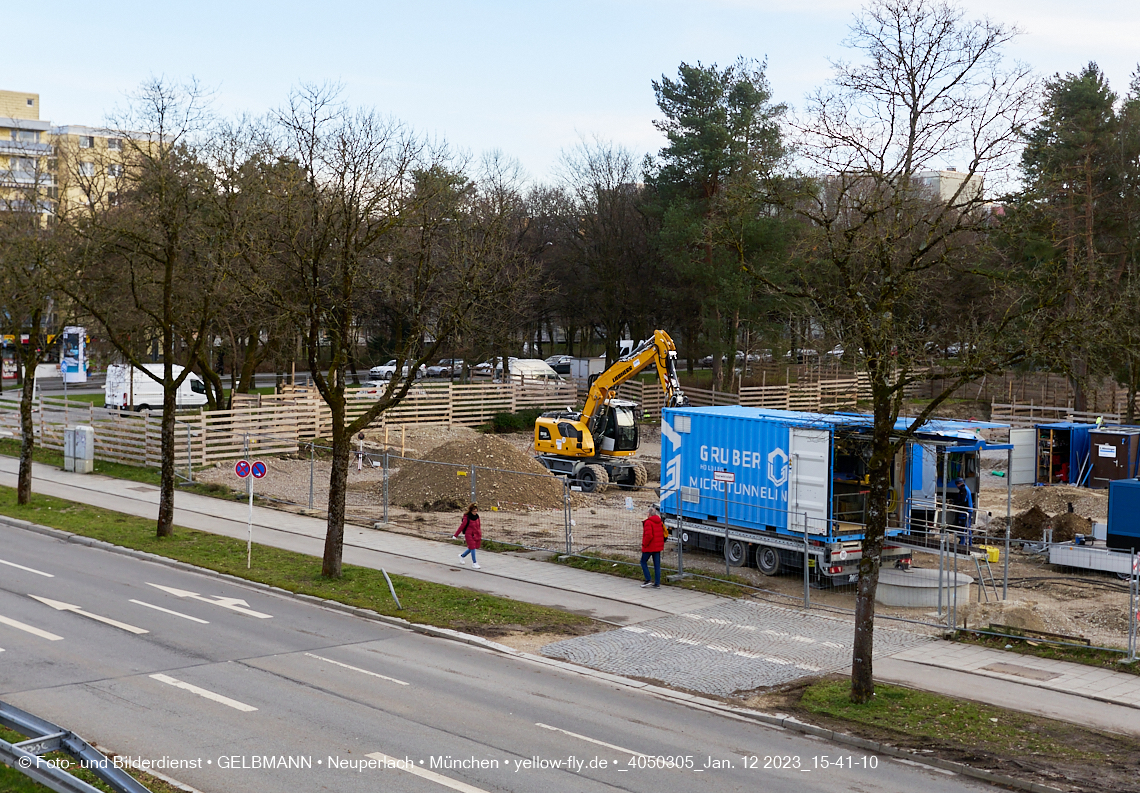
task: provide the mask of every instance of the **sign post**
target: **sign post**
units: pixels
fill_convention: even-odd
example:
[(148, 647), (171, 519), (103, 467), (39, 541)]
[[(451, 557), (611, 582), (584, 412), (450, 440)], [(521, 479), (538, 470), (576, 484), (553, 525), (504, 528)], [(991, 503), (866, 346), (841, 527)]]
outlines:
[(728, 499), (728, 484), (735, 482), (735, 473), (726, 471), (715, 471), (713, 474), (714, 481), (722, 483), (724, 487), (724, 523), (725, 527), (724, 540), (724, 553), (726, 572), (726, 576), (730, 575), (729, 554), (729, 536)]
[(252, 547), (253, 492), (253, 479), (261, 479), (267, 474), (266, 464), (261, 461), (250, 462), (243, 459), (236, 462), (234, 470), (238, 478), (246, 479), (249, 509), (248, 513), (247, 536), (247, 569), (251, 569)]

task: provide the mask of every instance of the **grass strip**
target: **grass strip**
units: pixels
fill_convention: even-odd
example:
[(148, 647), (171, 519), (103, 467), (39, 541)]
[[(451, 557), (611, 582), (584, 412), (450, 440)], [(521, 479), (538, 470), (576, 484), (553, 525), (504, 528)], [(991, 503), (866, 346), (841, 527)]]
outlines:
[(958, 632), (956, 639), (961, 642), (1047, 659), (1072, 662), (1110, 670), (1140, 675), (1140, 662), (1120, 663), (1127, 656), (1126, 650), (1115, 652), (1110, 650), (1053, 644), (1027, 637), (995, 636), (966, 630)]
[(332, 600), (422, 624), (455, 629), (490, 637), (520, 631), (574, 635), (592, 632), (594, 624), (589, 618), (550, 608), (392, 574), (391, 578), (404, 608), (398, 611), (381, 571), (344, 564), (342, 577), (334, 580), (321, 577), (321, 559), (262, 545), (254, 545), (252, 569), (246, 569), (246, 543), (242, 540), (179, 528), (172, 537), (157, 538), (153, 521), (43, 495), (34, 495), (29, 505), (17, 506), (14, 488), (0, 488), (0, 514), (178, 560), (187, 563), (295, 592)]
[[(7, 793), (52, 793), (49, 788), (32, 780), (18, 770), (0, 762), (0, 791)], [(106, 793), (114, 793), (113, 789), (98, 778), (91, 770), (80, 767), (79, 761), (64, 752), (53, 752), (41, 756), (77, 778)], [(147, 773), (132, 769), (123, 769), (152, 793), (180, 793), (179, 789)], [(12, 743), (22, 742), (28, 737), (12, 730), (0, 727), (0, 740)]]
[(851, 684), (848, 680), (819, 682), (805, 689), (799, 704), (809, 713), (884, 731), (910, 741), (948, 744), (959, 748), (982, 749), (990, 753), (1010, 757), (1039, 756), (1043, 757), (1088, 760), (1097, 758), (1097, 752), (1076, 747), (1067, 739), (1074, 726), (1032, 715), (921, 691), (878, 683), (873, 700), (861, 706), (850, 701)]
[[(640, 565), (625, 557), (609, 554), (600, 553), (589, 556), (559, 555), (554, 557), (553, 562), (583, 570), (641, 581), (643, 577)], [(666, 568), (663, 563), (661, 571), (663, 586), (676, 586), (686, 589), (729, 597), (738, 598), (745, 596), (748, 590), (734, 582), (732, 578), (726, 579), (722, 577), (687, 577), (679, 581), (667, 581), (667, 576), (676, 574), (676, 568)], [(653, 569), (651, 561), (649, 570), (652, 576)], [(703, 571), (701, 576), (708, 576)], [(739, 583), (747, 583), (740, 579)]]

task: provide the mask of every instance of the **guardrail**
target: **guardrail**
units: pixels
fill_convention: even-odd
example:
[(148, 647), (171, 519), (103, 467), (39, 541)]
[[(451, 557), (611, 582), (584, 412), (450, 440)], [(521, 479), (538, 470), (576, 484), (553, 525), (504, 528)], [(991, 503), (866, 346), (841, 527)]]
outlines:
[(99, 793), (97, 788), (73, 776), (56, 764), (43, 760), (42, 755), (54, 752), (64, 752), (75, 759), (118, 793), (150, 793), (149, 790), (76, 734), (0, 700), (0, 725), (27, 736), (27, 740), (13, 744), (0, 740), (0, 760), (35, 781), (59, 793)]

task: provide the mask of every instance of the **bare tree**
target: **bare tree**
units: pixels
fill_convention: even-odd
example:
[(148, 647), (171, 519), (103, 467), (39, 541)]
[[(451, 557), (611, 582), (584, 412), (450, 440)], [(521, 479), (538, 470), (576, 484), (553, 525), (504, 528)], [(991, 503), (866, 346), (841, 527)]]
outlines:
[(17, 504), (28, 504), (32, 491), (32, 456), (34, 448), (33, 403), (37, 369), (49, 354), (48, 334), (60, 326), (52, 285), (62, 263), (62, 251), (49, 197), (53, 176), (43, 168), (47, 164), (38, 149), (21, 158), (24, 167), (13, 169), (11, 180), (16, 184), (0, 195), (0, 325), (4, 333), (13, 337), (17, 364), (22, 370), (20, 405), (21, 448), (18, 473)]
[[(873, 420), (865, 533), (856, 600), (856, 625), (852, 667), (852, 700), (866, 703), (874, 693), (872, 659), (876, 588), (888, 517), (892, 468), (903, 443), (961, 384), (1024, 357), (1029, 333), (1016, 331), (1036, 315), (1020, 301), (1015, 274), (989, 267), (987, 244), (992, 223), (984, 186), (1003, 183), (1019, 146), (1019, 130), (1033, 109), (1034, 81), (1025, 66), (1004, 67), (1000, 51), (1017, 31), (995, 22), (966, 20), (960, 8), (943, 0), (877, 0), (859, 12), (846, 44), (863, 57), (855, 63), (835, 62), (833, 81), (811, 97), (805, 116), (794, 125), (804, 175), (783, 182), (783, 205), (803, 220), (803, 239), (795, 254), (804, 262), (791, 286), (770, 273), (760, 275), (769, 288), (805, 299), (857, 359), (870, 380)], [(896, 427), (909, 386), (936, 377), (948, 385), (900, 428)], [(921, 367), (932, 346), (956, 341), (962, 353), (934, 371)], [(955, 288), (967, 298), (952, 311), (945, 301)]]
[[(205, 92), (195, 83), (179, 85), (153, 80), (143, 85), (114, 125), (122, 156), (110, 154), (90, 168), (60, 152), (69, 176), (85, 197), (60, 213), (74, 241), (76, 268), (58, 286), (102, 326), (107, 338), (124, 360), (162, 386), (161, 478), (157, 536), (169, 536), (173, 531), (175, 473), (174, 462), (176, 395), (207, 339), (217, 289), (224, 276), (204, 222), (215, 177), (200, 157), (198, 135), (203, 133), (209, 119)], [(162, 362), (161, 375), (144, 368), (144, 339), (155, 339)], [(184, 367), (177, 375), (173, 369), (180, 360)]]

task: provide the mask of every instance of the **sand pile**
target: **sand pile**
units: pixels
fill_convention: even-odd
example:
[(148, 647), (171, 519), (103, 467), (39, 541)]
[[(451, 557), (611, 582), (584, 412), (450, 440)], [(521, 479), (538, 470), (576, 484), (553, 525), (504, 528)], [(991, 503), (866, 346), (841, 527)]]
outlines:
[(1076, 534), (1091, 535), (1092, 521), (1074, 513), (1063, 513), (1052, 518), (1051, 523), (1053, 530), (1052, 538), (1054, 542), (1068, 542), (1073, 540)]
[[(563, 507), (563, 484), (532, 457), (493, 435), (480, 435), (472, 438), (453, 440), (436, 448), (423, 458), (425, 462), (400, 461), (399, 470), (389, 480), (389, 492), (392, 502), (405, 508), (421, 510), (453, 510), (465, 508), (471, 499), (470, 467), (475, 465), (478, 500), (483, 507), (517, 505), (525, 505), (547, 508)], [(426, 461), (449, 464), (438, 465)]]
[(985, 629), (988, 624), (1001, 625), (1028, 631), (1045, 631), (1075, 636), (1077, 628), (1075, 624), (1069, 617), (1033, 600), (1009, 600), (986, 603), (971, 603), (959, 606), (959, 619), (970, 627)]

